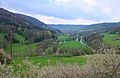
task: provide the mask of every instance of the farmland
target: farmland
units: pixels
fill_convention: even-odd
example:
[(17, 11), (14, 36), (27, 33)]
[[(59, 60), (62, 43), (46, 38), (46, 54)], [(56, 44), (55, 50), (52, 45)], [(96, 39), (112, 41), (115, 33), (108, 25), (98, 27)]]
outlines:
[(13, 48), (12, 48), (14, 53), (18, 52), (22, 52), (36, 48), (36, 44), (34, 43), (35, 44), (30, 43), (32, 44), (13, 44)]
[(59, 36), (58, 37), (58, 41), (65, 41), (70, 39), (70, 36), (65, 35), (61, 35)]
[(102, 34), (104, 35), (103, 39), (104, 43), (114, 46), (116, 46), (120, 47), (120, 35), (116, 34), (111, 34), (106, 33)]
[(79, 56), (73, 57), (69, 57), (57, 56), (59, 57), (55, 56), (36, 56), (32, 57), (24, 58), (26, 57), (22, 58), (24, 57), (20, 58), (18, 58), (14, 59), (14, 62), (18, 64), (22, 63), (23, 60), (28, 59), (26, 60), (36, 65), (40, 64), (38, 65), (43, 66), (50, 64), (51, 65), (53, 65), (58, 63), (58, 62), (67, 64), (65, 63), (74, 63), (81, 64), (82, 65), (86, 63), (86, 58), (87, 60), (86, 56)]
[(64, 42), (64, 43), (60, 45), (60, 48), (80, 48), (85, 47), (78, 41), (66, 41), (68, 42)]

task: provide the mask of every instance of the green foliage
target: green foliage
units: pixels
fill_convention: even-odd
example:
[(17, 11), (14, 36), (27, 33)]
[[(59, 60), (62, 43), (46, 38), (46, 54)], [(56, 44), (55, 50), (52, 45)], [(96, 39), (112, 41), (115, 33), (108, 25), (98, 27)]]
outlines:
[[(12, 44), (12, 48), (13, 52), (22, 52), (36, 48), (36, 45), (39, 43), (30, 43), (26, 40), (25, 39), (24, 37), (16, 33), (13, 33), (15, 40), (19, 41), (19, 43), (14, 43)], [(0, 40), (1, 44), (0, 44), (4, 49), (5, 51), (9, 52), (10, 50), (10, 45), (8, 44), (10, 44), (9, 40), (7, 40), (4, 36), (8, 34), (6, 33), (0, 33), (1, 40), (0, 38)]]
[(59, 45), (61, 46), (59, 46), (63, 53), (67, 53), (65, 54), (72, 56), (76, 56), (86, 54), (91, 54), (92, 53), (90, 48), (86, 46), (85, 46), (78, 41), (69, 41), (65, 42), (61, 44)]
[(2, 33), (0, 33), (0, 48), (3, 48), (3, 44), (4, 34)]
[(102, 36), (98, 33), (93, 33), (89, 34), (88, 36), (86, 36), (84, 40), (86, 41), (89, 46), (90, 47), (95, 50), (97, 50), (101, 44), (103, 40), (102, 41)]
[(50, 54), (55, 54), (56, 51), (58, 47), (58, 44), (52, 39), (47, 39), (49, 40), (45, 40), (41, 42), (37, 45), (36, 52), (38, 55), (49, 55), (47, 54), (52, 55)]
[(53, 54), (54, 52), (54, 51), (53, 47), (47, 47), (49, 48), (45, 49), (46, 54), (49, 55)]
[(103, 38), (104, 43), (114, 46), (116, 46), (120, 47), (120, 35), (114, 34), (103, 33), (104, 37)]
[(8, 33), (0, 33), (0, 45), (2, 49), (3, 47), (5, 51), (6, 50), (9, 48), (9, 44), (8, 46), (9, 42), (5, 37), (5, 35)]
[(16, 33), (14, 33), (15, 37), (20, 43), (24, 43), (25, 39), (24, 37)]
[(36, 42), (40, 42), (41, 41), (45, 39), (42, 37), (38, 37), (33, 41)]

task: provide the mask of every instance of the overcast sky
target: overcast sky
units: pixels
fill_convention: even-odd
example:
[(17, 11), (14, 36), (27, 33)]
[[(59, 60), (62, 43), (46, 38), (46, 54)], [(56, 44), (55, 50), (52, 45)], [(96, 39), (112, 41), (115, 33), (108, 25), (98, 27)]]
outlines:
[(90, 24), (102, 22), (115, 22), (120, 21), (120, 0), (0, 0), (0, 7), (4, 8), (8, 10), (16, 13), (20, 13), (32, 16), (40, 20), (41, 21), (45, 22), (47, 24)]

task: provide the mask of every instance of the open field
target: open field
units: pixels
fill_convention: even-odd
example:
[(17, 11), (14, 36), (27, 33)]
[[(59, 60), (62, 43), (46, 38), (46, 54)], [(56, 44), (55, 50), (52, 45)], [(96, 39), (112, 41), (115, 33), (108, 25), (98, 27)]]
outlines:
[(120, 47), (120, 35), (115, 34), (111, 34), (106, 33), (102, 34), (104, 35), (103, 40), (105, 43), (113, 46), (117, 46)]
[[(12, 49), (13, 53), (19, 53), (24, 52), (28, 50), (30, 50), (36, 48), (37, 43), (26, 44), (22, 44), (16, 43), (12, 45)], [(6, 50), (4, 51), (9, 52), (10, 50), (9, 45), (8, 45)]]
[(20, 42), (18, 43), (14, 43), (12, 48), (13, 50), (13, 52), (22, 52), (32, 49), (36, 48), (36, 43), (33, 43), (25, 44), (26, 42), (25, 38), (18, 34), (14, 33), (16, 37), (16, 39)]
[(82, 48), (86, 46), (84, 46), (78, 41), (68, 41), (63, 43), (60, 45), (60, 48)]
[(65, 41), (70, 39), (70, 37), (66, 35), (60, 35), (62, 36), (58, 36), (58, 41)]
[(33, 44), (26, 44), (28, 45), (24, 44), (13, 44), (13, 49), (12, 47), (13, 51), (14, 52), (22, 52), (32, 49), (36, 48), (36, 44), (34, 43), (35, 44), (31, 43)]
[(91, 53), (91, 49), (87, 46), (85, 46), (79, 41), (68, 41), (64, 42), (58, 46), (63, 50), (67, 50), (66, 49), (69, 51), (75, 50), (76, 49), (80, 50), (86, 54), (87, 54)]
[[(33, 63), (34, 64), (40, 64), (40, 66), (44, 66), (49, 64), (52, 65), (53, 65), (59, 62), (67, 64), (65, 63), (77, 63), (82, 65), (86, 63), (86, 57), (84, 56), (68, 57), (56, 56), (35, 56), (33, 57), (28, 57), (27, 59), (28, 61)], [(18, 63), (23, 63), (21, 62), (27, 58), (16, 58), (14, 59), (15, 63), (20, 64)]]

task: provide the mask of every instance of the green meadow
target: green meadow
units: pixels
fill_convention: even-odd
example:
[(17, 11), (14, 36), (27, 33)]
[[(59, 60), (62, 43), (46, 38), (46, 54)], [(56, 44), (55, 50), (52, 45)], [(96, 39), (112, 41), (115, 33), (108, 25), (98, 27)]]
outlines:
[(36, 44), (34, 43), (35, 44), (32, 43), (30, 44), (13, 44), (12, 48), (13, 52), (26, 52), (24, 51), (30, 50), (36, 48)]
[[(25, 43), (29, 41), (26, 41), (24, 37), (16, 33), (13, 33), (16, 38), (19, 42), (20, 43), (14, 43), (12, 44), (12, 48), (13, 52), (24, 52), (28, 50), (30, 50), (36, 48), (36, 45), (39, 43), (31, 43), (27, 44)], [(6, 45), (6, 47), (5, 51), (9, 52), (10, 50), (10, 42), (8, 40), (4, 40), (4, 35), (6, 35), (6, 33), (0, 33), (1, 40), (2, 44), (2, 46)]]
[(116, 46), (120, 47), (120, 35), (116, 34), (111, 34), (106, 33), (102, 34), (104, 35), (103, 39), (104, 43), (114, 46)]
[(67, 42), (62, 42), (64, 43), (60, 44), (60, 48), (82, 48), (86, 46), (84, 46), (78, 41), (65, 41)]
[(25, 58), (26, 57), (16, 58), (12, 60), (17, 64), (21, 64), (24, 60), (26, 60), (32, 63), (33, 64), (43, 66), (50, 64), (50, 65), (54, 65), (58, 63), (66, 63), (64, 64), (69, 63), (74, 63), (81, 64), (81, 65), (85, 64), (87, 59), (86, 56), (78, 56), (70, 57), (56, 56), (33, 56), (35, 57), (31, 57)]
[(70, 37), (66, 35), (60, 35), (62, 36), (58, 36), (58, 41), (65, 41), (70, 39)]

